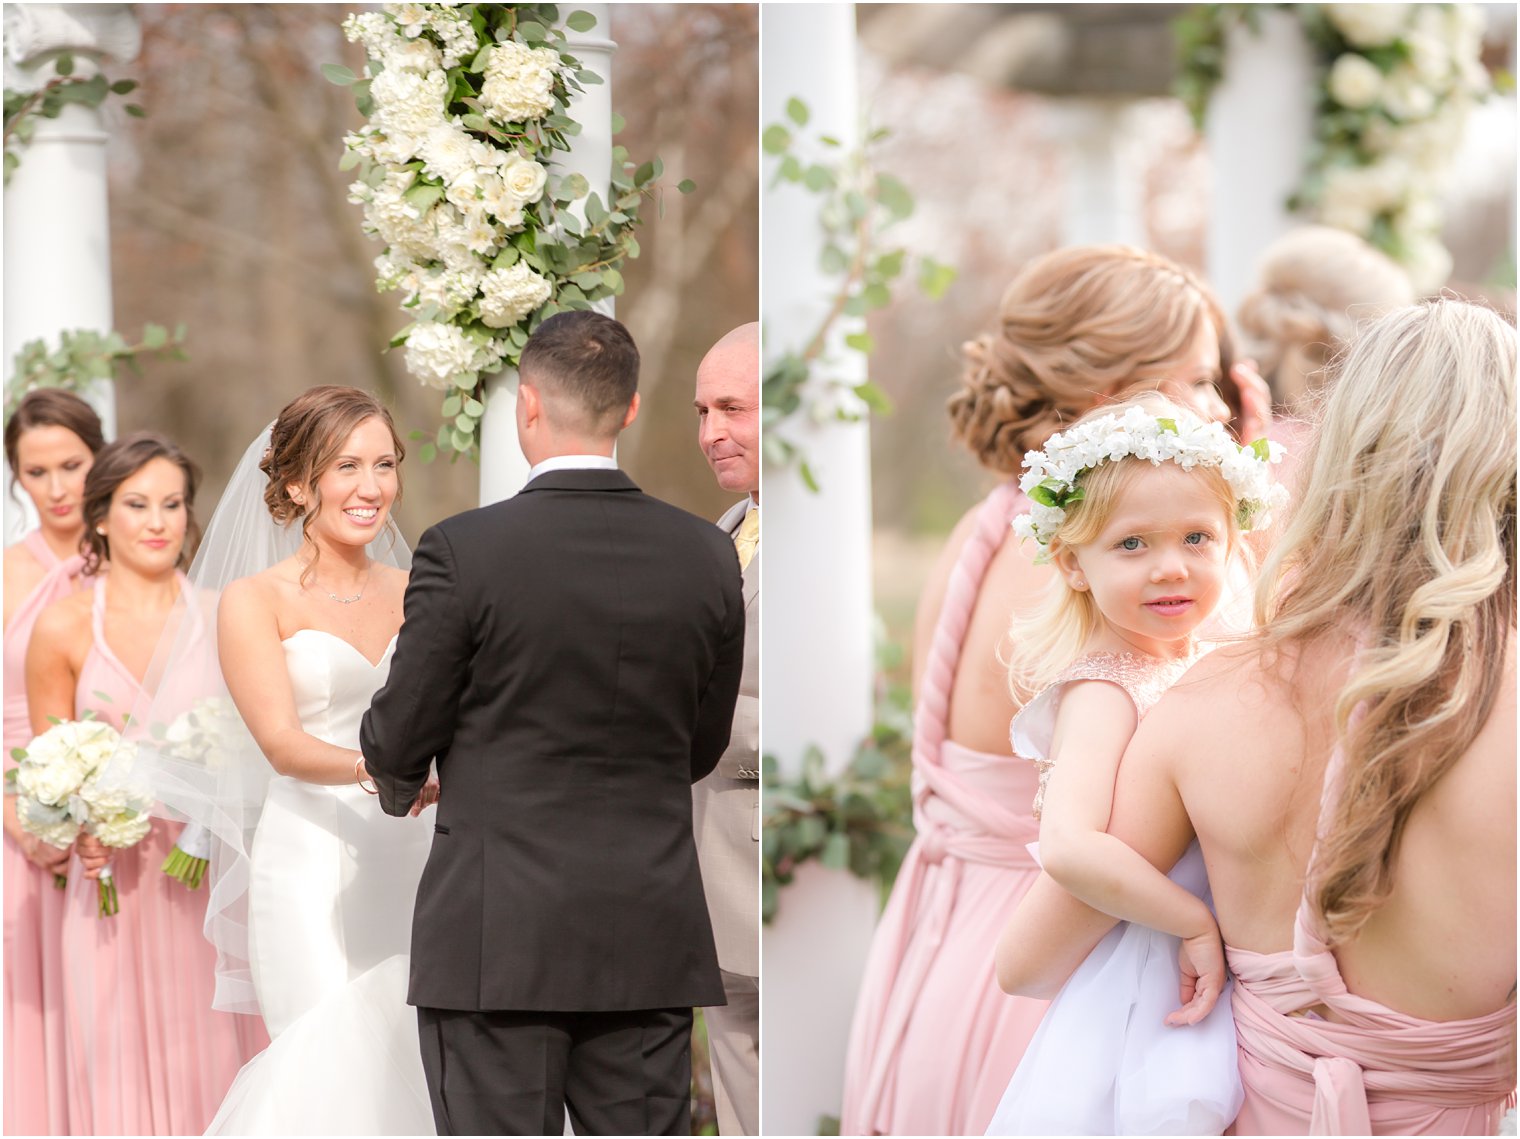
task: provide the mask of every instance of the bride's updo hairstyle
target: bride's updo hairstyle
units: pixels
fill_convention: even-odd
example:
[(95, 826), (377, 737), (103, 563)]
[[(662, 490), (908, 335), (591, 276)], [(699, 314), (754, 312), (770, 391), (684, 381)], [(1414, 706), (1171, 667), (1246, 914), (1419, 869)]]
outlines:
[(1516, 606), (1516, 332), (1494, 312), (1450, 298), (1391, 311), (1362, 331), (1339, 362), (1305, 466), (1309, 475), (1285, 530), (1267, 562), (1257, 596), (1257, 619), (1267, 646), (1354, 637), (1361, 647), (1335, 706), (1337, 735), (1345, 764), (1339, 805), (1312, 872), (1314, 897), (1335, 943), (1351, 938), (1389, 895), (1399, 842), (1413, 808), (1469, 748), (1494, 707)]
[(182, 469), (185, 481), (184, 502), (186, 517), (186, 533), (176, 566), (182, 568), (191, 564), (201, 533), (193, 508), (196, 491), (200, 478), (199, 468), (176, 444), (164, 436), (149, 432), (138, 432), (105, 445), (97, 454), (86, 478), (82, 495), (81, 512), (84, 528), (80, 543), (85, 573), (94, 574), (110, 559), (109, 540), (96, 529), (108, 516), (113, 496), (122, 484), (154, 459), (165, 459)]
[[(259, 465), (269, 481), (263, 497), (273, 520), (284, 526), (300, 518), (303, 538), (322, 504), (316, 483), (342, 452), (346, 440), (359, 425), (373, 416), (382, 420), (391, 434), (397, 463), (397, 502), (401, 497), (400, 463), (405, 458), (405, 447), (396, 430), (389, 410), (371, 393), (347, 386), (327, 385), (314, 387), (298, 395), (282, 409), (271, 429), (270, 445)], [(292, 484), (305, 488), (305, 501), (299, 505), (289, 494)], [(303, 581), (314, 569), (315, 558), (303, 574)]]
[(1047, 254), (1026, 265), (1002, 296), (996, 327), (963, 345), (964, 367), (960, 390), (947, 402), (954, 437), (965, 444), (983, 465), (1007, 476), (1019, 471), (1025, 453), (1041, 446), (1050, 435), (1073, 422), (1103, 397), (1119, 396), (1135, 385), (1154, 385), (1178, 372), (1204, 321), (1210, 321), (1223, 339), (1224, 315), (1213, 295), (1192, 272), (1159, 255), (1126, 245), (1070, 247)]
[(1352, 232), (1321, 226), (1307, 226), (1291, 231), (1271, 244), (1261, 258), (1256, 289), (1241, 302), (1237, 319), (1249, 348), (1271, 386), (1275, 402), (1299, 410), (1323, 382), (1327, 362), (1351, 340), (1357, 323), (1375, 318), (1390, 309), (1414, 303), (1417, 295), (1404, 269)]

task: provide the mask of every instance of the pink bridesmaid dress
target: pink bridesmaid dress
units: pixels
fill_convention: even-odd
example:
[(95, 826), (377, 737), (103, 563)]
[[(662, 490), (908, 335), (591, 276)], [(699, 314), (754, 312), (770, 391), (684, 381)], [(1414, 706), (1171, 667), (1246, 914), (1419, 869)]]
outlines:
[[(1230, 1133), (1240, 1135), (1293, 1134), (1339, 1135), (1494, 1135), (1503, 1110), (1514, 1105), (1516, 1006), (1512, 1003), (1483, 1017), (1440, 1022), (1410, 1016), (1349, 992), (1323, 933), (1322, 923), (1306, 890), (1296, 916), (1293, 949), (1266, 954), (1226, 946), (1228, 962), (1236, 980), (1232, 1000), (1245, 1100)], [(1339, 751), (1329, 761), (1320, 818), (1321, 835), (1333, 816), (1341, 759)], [(1306, 1010), (1322, 1004), (1337, 1017), (1330, 1021)]]
[[(60, 936), (64, 907), (64, 893), (54, 887), (52, 876), (31, 863), (7, 833), (4, 840), (4, 1076), (3, 1113), (5, 1134), (60, 1135), (69, 1133), (65, 1080)], [(25, 747), (32, 738), (25, 686), (25, 657), (32, 629), (43, 608), (79, 588), (83, 559), (77, 555), (60, 561), (38, 530), (25, 536), (22, 543), (49, 572), (15, 612), (4, 634), (4, 714), (3, 741), (6, 768), (13, 767), (11, 749)]]
[[(207, 891), (192, 891), (160, 872), (181, 826), (155, 818), (150, 834), (139, 845), (116, 852), (111, 864), (119, 896), (120, 913), (104, 919), (97, 915), (97, 885), (73, 862), (62, 930), (70, 1124), (75, 1134), (199, 1135), (204, 1132), (241, 1066), (269, 1042), (258, 1018), (212, 1011), (216, 953), (203, 934)], [(94, 587), (92, 618), (94, 638), (77, 684), (76, 711), (89, 710), (118, 728), (143, 690), (112, 651), (103, 634), (107, 574)], [(190, 605), (190, 619), (202, 627), (198, 606)]]
[(994, 948), (1014, 909), (1040, 872), (1026, 846), (1039, 836), (1031, 808), (1039, 780), (1034, 766), (1007, 753), (979, 753), (945, 738), (949, 695), (975, 601), (991, 558), (1010, 533), (1010, 520), (1030, 507), (1014, 483), (1004, 483), (986, 499), (953, 569), (924, 670), (913, 743), (915, 840), (904, 861), (870, 949), (847, 1053), (841, 1134), (982, 1135), (1048, 1003), (1007, 996), (996, 986)]

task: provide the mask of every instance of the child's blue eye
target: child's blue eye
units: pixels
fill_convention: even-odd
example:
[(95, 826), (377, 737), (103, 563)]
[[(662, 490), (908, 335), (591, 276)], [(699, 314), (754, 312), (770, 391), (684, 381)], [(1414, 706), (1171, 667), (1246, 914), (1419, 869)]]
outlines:
[(1207, 532), (1195, 531), (1189, 533), (1185, 539), (1185, 543), (1189, 545), (1202, 545), (1211, 538)]
[(1132, 536), (1121, 540), (1118, 544), (1119, 548), (1129, 551), (1138, 550), (1141, 546), (1141, 540), (1137, 537)]

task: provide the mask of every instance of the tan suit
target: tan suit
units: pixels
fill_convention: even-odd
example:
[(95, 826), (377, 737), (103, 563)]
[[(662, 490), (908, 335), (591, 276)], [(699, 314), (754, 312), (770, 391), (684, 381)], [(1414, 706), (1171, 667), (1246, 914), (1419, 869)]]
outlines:
[[(716, 769), (693, 787), (693, 816), (699, 859), (728, 1005), (705, 1010), (720, 1135), (758, 1135), (758, 985), (760, 945), (759, 858), (760, 815), (759, 774), (759, 546), (742, 577), (746, 619), (743, 674), (729, 744)], [(726, 511), (716, 524), (730, 535), (737, 530), (746, 512), (747, 500)]]

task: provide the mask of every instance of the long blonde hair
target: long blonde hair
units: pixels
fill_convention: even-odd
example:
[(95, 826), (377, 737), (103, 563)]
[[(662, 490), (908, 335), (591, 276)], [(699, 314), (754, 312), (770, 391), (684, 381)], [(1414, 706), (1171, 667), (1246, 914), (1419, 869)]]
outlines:
[[(1084, 653), (1092, 636), (1101, 628), (1102, 615), (1091, 592), (1073, 589), (1062, 574), (1055, 573), (1040, 597), (1040, 604), (1027, 614), (1014, 616), (1010, 624), (1007, 666), (1010, 688), (1016, 700), (1023, 704)], [(1066, 517), (1049, 541), (1048, 550), (1054, 556), (1062, 546), (1080, 546), (1092, 541), (1103, 531), (1128, 485), (1149, 461), (1131, 456), (1115, 461), (1106, 461), (1081, 476), (1082, 498), (1066, 507)], [(1233, 553), (1240, 549), (1235, 493), (1218, 466), (1197, 466), (1190, 472), (1206, 480), (1219, 500), (1226, 517), (1228, 550)], [(1123, 412), (1127, 407), (1138, 406), (1151, 414), (1185, 421), (1196, 418), (1153, 393), (1141, 393), (1126, 400), (1107, 404), (1079, 418), (1078, 423)]]
[(1018, 472), (1025, 452), (1041, 446), (1051, 434), (1071, 424), (1103, 397), (1120, 395), (1128, 387), (1162, 380), (1177, 373), (1205, 321), (1223, 335), (1225, 324), (1221, 308), (1207, 287), (1190, 271), (1158, 254), (1125, 245), (1062, 248), (1032, 261), (1014, 279), (1002, 297), (996, 327), (963, 345), (964, 366), (961, 387), (948, 402), (953, 437), (964, 443), (984, 466), (1006, 475)]
[(1344, 765), (1342, 791), (1329, 833), (1322, 839), (1313, 873), (1315, 897), (1333, 942), (1351, 937), (1389, 895), (1398, 844), (1413, 807), (1468, 748), (1491, 713), (1515, 616), (1516, 406), (1516, 333), (1491, 310), (1443, 298), (1389, 313), (1367, 328), (1349, 347), (1328, 395), (1297, 508), (1264, 568), (1255, 611), (1267, 647), (1353, 633), (1362, 646), (1333, 710)]

